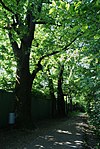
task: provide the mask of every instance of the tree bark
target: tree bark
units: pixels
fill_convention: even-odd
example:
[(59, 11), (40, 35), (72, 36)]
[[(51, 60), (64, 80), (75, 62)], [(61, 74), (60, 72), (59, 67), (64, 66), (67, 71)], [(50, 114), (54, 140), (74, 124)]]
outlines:
[(65, 103), (63, 93), (62, 87), (63, 81), (63, 77), (64, 65), (61, 65), (60, 72), (58, 78), (58, 88), (57, 97), (58, 95), (57, 100), (58, 114), (58, 116), (62, 117), (65, 116)]
[(70, 111), (72, 112), (73, 111), (73, 107), (72, 98), (71, 96), (69, 97), (70, 103)]
[[(20, 24), (22, 25), (21, 27), (25, 28), (24, 27), (23, 22), (22, 24), (18, 22), (18, 29), (16, 29), (12, 27), (10, 31), (9, 29), (9, 37), (13, 50), (14, 54), (17, 64), (16, 80), (15, 91), (17, 102), (16, 101), (17, 105), (16, 107), (17, 111), (17, 122), (18, 122), (20, 126), (26, 127), (32, 124), (31, 111), (31, 94), (32, 84), (37, 72), (40, 70), (34, 71), (33, 74), (30, 74), (29, 65), (30, 54), (33, 38), (34, 40), (35, 25), (34, 20), (33, 22), (34, 18), (32, 15), (32, 11), (31, 10), (27, 10), (25, 21), (27, 28), (27, 32), (23, 33), (23, 35), (20, 40), (20, 45), (18, 45), (17, 40), (13, 39), (13, 34), (11, 30), (14, 29), (18, 31), (16, 32), (20, 35)], [(32, 76), (34, 73), (34, 79)], [(37, 70), (37, 68), (35, 69)]]
[(23, 75), (25, 76), (21, 76), (20, 81), (19, 83), (17, 80), (16, 84), (15, 91), (17, 102), (17, 114), (18, 118), (17, 116), (17, 121), (19, 125), (24, 127), (25, 125), (25, 127), (29, 125), (27, 124), (32, 122), (31, 115), (31, 95), (32, 81), (30, 75)]
[(52, 102), (52, 116), (53, 118), (56, 117), (56, 98), (54, 94), (54, 90), (53, 83), (52, 79), (48, 78), (49, 82), (49, 87), (50, 95)]
[[(29, 71), (29, 54), (24, 54), (17, 57), (16, 56), (17, 62), (17, 67), (16, 78), (15, 93), (17, 101), (17, 121), (19, 124), (20, 125), (24, 127), (24, 126), (28, 125), (28, 122), (32, 123), (31, 122), (31, 95), (32, 83), (33, 81), (31, 75)], [(20, 50), (23, 51), (23, 49)]]
[(48, 77), (48, 82), (49, 88), (50, 96), (52, 103), (52, 118), (55, 118), (57, 113), (56, 108), (56, 98), (54, 93), (54, 89), (53, 80), (52, 81), (50, 70), (48, 65), (48, 69), (47, 70), (49, 74)]
[(20, 126), (24, 127), (28, 127), (32, 126), (33, 122), (32, 123), (31, 110), (31, 95), (32, 85), (37, 73), (42, 69), (42, 67), (39, 61), (36, 67), (33, 71), (31, 75), (29, 69), (29, 55), (28, 53), (24, 55), (19, 58), (17, 62), (18, 66), (17, 64), (17, 70), (16, 83), (15, 90), (17, 102), (17, 112), (18, 116), (17, 121), (18, 122)]

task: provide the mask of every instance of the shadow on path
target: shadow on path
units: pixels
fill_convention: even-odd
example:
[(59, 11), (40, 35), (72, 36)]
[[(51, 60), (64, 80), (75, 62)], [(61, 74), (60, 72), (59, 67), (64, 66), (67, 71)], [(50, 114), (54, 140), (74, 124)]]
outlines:
[[(67, 119), (67, 118), (62, 121), (57, 123), (57, 124), (56, 126), (55, 124), (53, 129), (52, 127), (46, 130), (43, 131), (45, 132), (40, 135), (28, 145), (27, 144), (26, 149), (74, 149), (74, 148), (78, 149), (82, 149), (83, 143), (83, 136), (82, 127), (83, 123), (82, 119), (83, 115), (79, 115), (79, 116), (76, 117), (76, 116), (70, 119)], [(53, 123), (51, 124), (53, 125)]]
[(83, 128), (82, 128), (84, 124), (83, 119), (84, 115), (82, 113), (81, 115), (70, 117), (72, 118), (68, 118), (53, 120), (48, 120), (35, 123), (38, 125), (38, 129), (32, 131), (28, 130), (11, 130), (7, 132), (4, 132), (0, 133), (0, 149), (75, 149), (83, 149)]

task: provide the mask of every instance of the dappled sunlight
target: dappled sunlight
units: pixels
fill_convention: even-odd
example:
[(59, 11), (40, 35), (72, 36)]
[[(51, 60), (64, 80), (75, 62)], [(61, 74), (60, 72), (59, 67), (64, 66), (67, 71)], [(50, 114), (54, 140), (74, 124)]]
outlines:
[(78, 136), (82, 135), (80, 133), (76, 133), (77, 137)]
[(69, 142), (55, 142), (54, 145), (67, 145), (65, 144), (70, 145), (73, 143)]
[(69, 130), (66, 126), (66, 124), (63, 125), (63, 128), (65, 129), (54, 129), (53, 132), (46, 133), (45, 135), (38, 136), (38, 137), (35, 141), (35, 143), (33, 147), (35, 149), (35, 148), (38, 149), (43, 149), (45, 148), (46, 149), (49, 145), (51, 149), (66, 149), (66, 148), (68, 149), (73, 148), (71, 149), (77, 148), (75, 149), (81, 148), (81, 147), (83, 143), (81, 136), (81, 132), (79, 132), (79, 128), (78, 127), (80, 123), (75, 123), (74, 122), (75, 126), (74, 128), (72, 123), (71, 125), (72, 125), (70, 132)]
[[(37, 129), (30, 134), (29, 132), (29, 137), (27, 134), (26, 136), (29, 141), (28, 140), (27, 145), (25, 141), (24, 140), (25, 144), (23, 148), (24, 149), (82, 149), (83, 141), (82, 130), (84, 123), (82, 123), (82, 119), (80, 118), (75, 118), (77, 119), (72, 118), (71, 120), (65, 120), (65, 119), (60, 122), (59, 120), (56, 124), (57, 125), (51, 126), (51, 125), (47, 127), (47, 125), (46, 123), (44, 128), (44, 126), (38, 129)], [(25, 136), (22, 137), (25, 138)], [(36, 133), (36, 137), (35, 135)], [(22, 141), (21, 143), (23, 143)]]
[(47, 135), (43, 138), (46, 140), (50, 141), (54, 141), (54, 139), (55, 141), (54, 136), (51, 136)]
[[(16, 141), (20, 144), (23, 144), (23, 146), (24, 147), (20, 148), (20, 145), (18, 146), (19, 148), (20, 149), (82, 149), (83, 141), (82, 130), (84, 123), (82, 123), (82, 119), (79, 117), (75, 117), (77, 118), (68, 119), (64, 119), (66, 118), (56, 121), (52, 121), (52, 123), (46, 121), (40, 122), (40, 126), (39, 124), (37, 125), (42, 127), (39, 127), (35, 130), (29, 130), (29, 132), (28, 134), (28, 130), (22, 131), (20, 131), (16, 130), (17, 135), (16, 136), (14, 129), (13, 132), (13, 136), (10, 132), (11, 137), (10, 140), (15, 139), (15, 140), (13, 140), (14, 143), (10, 145), (11, 149), (17, 148), (15, 147)], [(8, 134), (7, 132), (6, 138), (9, 139)], [(13, 131), (9, 131), (11, 132)], [(13, 144), (13, 148), (12, 146)], [(17, 136), (19, 137), (16, 137)], [(22, 139), (19, 139), (20, 138)]]
[(63, 145), (65, 143), (63, 142), (55, 142), (54, 145)]
[(84, 127), (86, 130), (85, 125), (84, 123), (76, 123), (76, 127), (77, 131), (80, 131), (80, 129), (83, 134), (84, 131)]
[(81, 126), (85, 125), (84, 124), (83, 122), (78, 122), (80, 123), (76, 123), (76, 125)]
[(71, 145), (70, 148), (76, 148), (77, 149), (77, 146)]
[[(88, 130), (88, 125), (85, 123), (84, 122), (81, 122), (81, 123), (76, 123), (76, 128), (79, 131), (81, 129), (82, 132), (84, 132), (84, 128), (86, 131), (87, 134), (89, 134), (92, 133), (92, 130)], [(87, 130), (88, 130), (88, 131)]]
[(46, 135), (44, 136), (40, 136), (37, 138), (42, 139), (48, 141), (55, 141), (55, 140), (54, 136)]
[(85, 124), (83, 123), (85, 122), (78, 122), (80, 123), (76, 123), (76, 128), (79, 132), (80, 128), (82, 130)]
[(44, 146), (40, 145), (35, 145), (35, 147), (41, 149), (46, 148)]
[(77, 126), (79, 126), (83, 127), (88, 128), (88, 125), (86, 123), (82, 122), (80, 123), (76, 123)]
[(71, 139), (70, 143), (69, 141), (65, 142), (62, 142), (58, 141), (60, 142), (55, 142), (54, 145), (65, 147), (70, 148), (77, 148), (81, 147), (81, 146), (83, 142), (81, 141), (77, 141), (79, 140), (73, 141)]
[(68, 131), (62, 130), (57, 130), (56, 132), (60, 133), (67, 134), (71, 135), (72, 133)]
[(80, 145), (84, 142), (77, 140), (75, 141), (74, 142), (78, 145)]

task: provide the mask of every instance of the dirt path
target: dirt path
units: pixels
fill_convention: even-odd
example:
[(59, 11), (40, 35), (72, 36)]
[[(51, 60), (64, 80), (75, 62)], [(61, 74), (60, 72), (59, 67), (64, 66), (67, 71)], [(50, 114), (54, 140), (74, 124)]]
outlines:
[(35, 124), (38, 126), (38, 129), (34, 130), (35, 131), (25, 130), (15, 130), (1, 131), (0, 134), (0, 149), (75, 149), (73, 148), (79, 149), (83, 149), (83, 127), (84, 124), (83, 119), (84, 116), (82, 114), (80, 115), (69, 118), (66, 118), (58, 120), (52, 120), (42, 121)]

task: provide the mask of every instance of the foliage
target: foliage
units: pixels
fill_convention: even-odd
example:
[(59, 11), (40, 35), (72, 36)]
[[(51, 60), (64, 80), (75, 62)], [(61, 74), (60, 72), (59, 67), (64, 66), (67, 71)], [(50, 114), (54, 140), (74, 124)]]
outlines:
[(15, 78), (16, 74), (15, 76), (16, 70), (16, 64), (13, 53), (11, 50), (11, 48), (8, 38), (7, 33), (0, 29), (1, 36), (0, 37), (0, 65), (1, 63), (0, 68), (0, 89), (4, 89), (9, 90), (13, 89), (15, 84)]
[(44, 99), (45, 101), (45, 99), (49, 100), (51, 98), (47, 95), (49, 94), (44, 93), (41, 91), (37, 89), (34, 89), (32, 92), (33, 97), (37, 99), (42, 99), (40, 100)]
[(86, 54), (86, 61), (88, 61), (88, 65), (87, 66), (83, 66), (86, 68), (82, 70), (82, 71), (84, 75), (82, 76), (84, 77), (82, 83), (83, 81), (82, 85), (83, 83), (82, 87), (85, 89), (83, 89), (85, 97), (86, 97), (87, 105), (87, 111), (90, 116), (91, 121), (92, 123), (95, 127), (97, 131), (95, 131), (99, 134), (97, 135), (100, 135), (100, 118), (99, 120), (100, 114), (100, 94), (99, 90), (100, 82), (100, 74), (99, 76), (100, 70), (100, 62), (99, 64), (100, 58), (100, 52), (99, 48), (100, 46), (100, 42), (97, 38), (96, 41), (94, 38), (94, 42), (93, 40), (88, 47), (89, 48), (87, 52), (85, 48), (85, 52), (84, 50), (83, 53)]
[[(85, 105), (87, 104), (87, 110), (91, 118), (93, 124), (99, 129), (99, 122), (100, 112), (98, 107), (100, 106), (99, 100), (100, 98), (99, 85), (100, 87), (100, 27), (100, 9), (99, 0), (82, 0), (84, 1), (78, 0), (69, 1), (65, 0), (41, 1), (37, 0), (31, 1), (17, 1), (13, 0), (13, 1), (2, 0), (0, 3), (0, 41), (1, 39), (0, 48), (0, 65), (0, 73), (1, 73), (0, 77), (1, 81), (0, 84), (0, 88), (7, 89), (14, 87), (15, 83), (15, 71), (20, 69), (22, 67), (22, 74), (24, 73), (23, 77), (26, 75), (25, 82), (28, 77), (26, 74), (29, 74), (33, 77), (33, 88), (32, 90), (37, 88), (43, 92), (48, 94), (49, 90), (48, 81), (48, 77), (53, 80), (54, 88), (55, 95), (57, 95), (57, 81), (59, 72), (59, 68), (60, 64), (64, 63), (63, 81), (62, 88), (64, 93), (71, 97), (74, 103), (78, 101)], [(28, 62), (26, 66), (24, 65), (22, 66), (22, 62), (26, 62), (25, 56), (28, 56)], [(27, 65), (29, 68), (28, 73), (24, 72)], [(49, 67), (51, 75), (48, 75), (48, 67)], [(15, 45), (18, 45), (16, 50)], [(21, 79), (17, 78), (19, 81)], [(24, 86), (28, 83), (26, 82)], [(18, 76), (20, 73), (16, 75)]]

